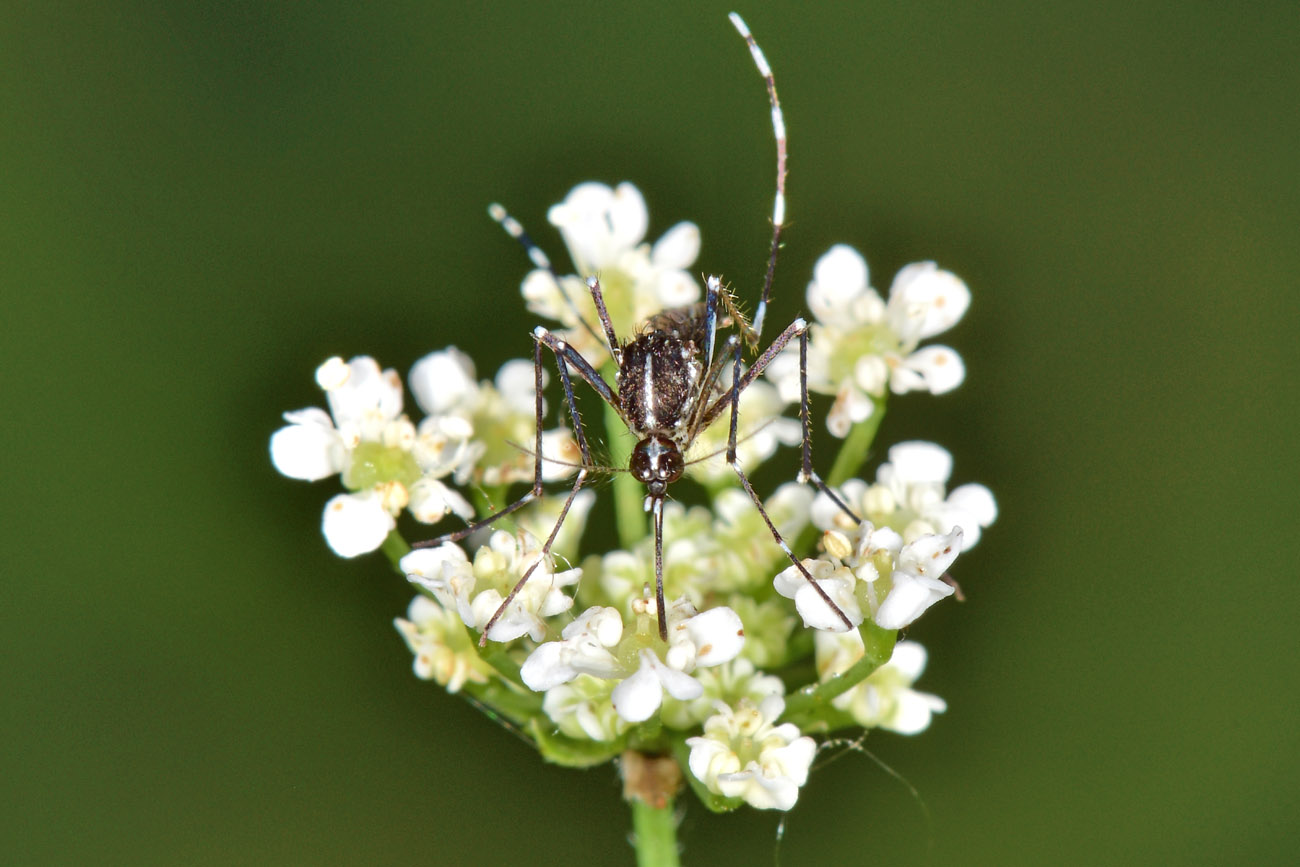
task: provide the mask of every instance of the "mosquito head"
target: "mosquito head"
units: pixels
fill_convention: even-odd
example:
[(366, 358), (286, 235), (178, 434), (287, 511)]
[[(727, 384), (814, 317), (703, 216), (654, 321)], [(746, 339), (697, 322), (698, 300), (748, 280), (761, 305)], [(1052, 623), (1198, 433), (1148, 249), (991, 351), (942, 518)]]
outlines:
[(647, 486), (650, 496), (657, 498), (664, 496), (667, 485), (679, 479), (683, 473), (685, 464), (680, 449), (672, 440), (660, 435), (651, 435), (638, 443), (632, 452), (630, 460), (630, 470), (635, 477)]

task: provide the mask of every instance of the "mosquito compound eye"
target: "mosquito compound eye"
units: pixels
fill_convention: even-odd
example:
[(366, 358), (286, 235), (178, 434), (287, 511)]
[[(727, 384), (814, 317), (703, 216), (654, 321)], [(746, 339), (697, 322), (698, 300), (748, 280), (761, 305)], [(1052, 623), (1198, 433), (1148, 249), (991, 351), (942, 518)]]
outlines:
[(684, 461), (678, 448), (672, 441), (660, 436), (651, 436), (639, 442), (631, 454), (629, 468), (634, 476), (641, 482), (650, 486), (650, 493), (657, 495), (662, 494), (666, 485), (679, 479), (684, 471)]
[(675, 449), (664, 453), (660, 456), (659, 467), (659, 476), (665, 484), (678, 480), (684, 472), (684, 461), (679, 451)]

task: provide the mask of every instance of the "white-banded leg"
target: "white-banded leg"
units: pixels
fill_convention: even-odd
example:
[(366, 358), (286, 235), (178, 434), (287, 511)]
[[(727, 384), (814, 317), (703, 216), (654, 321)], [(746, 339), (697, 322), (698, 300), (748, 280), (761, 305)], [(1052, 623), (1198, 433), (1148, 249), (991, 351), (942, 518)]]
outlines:
[[(557, 338), (545, 328), (540, 326), (534, 330), (540, 370), (540, 348), (543, 344), (554, 353), (571, 419), (574, 425), (574, 433), (581, 452), (582, 460), (571, 489), (556, 521), (537, 558), (526, 570), (483, 627), (479, 642), (480, 646), (486, 645), (490, 631), (529, 580), (539, 564), (547, 557), (569, 512), (591, 469), (594, 465), (578, 408), (569, 369), (571, 365), (578, 371), (581, 377), (604, 397), (613, 397), (609, 387), (594, 369), (566, 342)], [(542, 417), (539, 403), (536, 465), (539, 481), (541, 470), (541, 437)]]
[(775, 79), (768, 61), (741, 17), (733, 12), (729, 17), (734, 27), (746, 41), (755, 64), (764, 80), (768, 93), (777, 152), (776, 187), (772, 218), (773, 232), (763, 291), (752, 322), (753, 345), (757, 345), (763, 326), (768, 302), (773, 283), (780, 245), (780, 239), (785, 219), (785, 182), (787, 170), (787, 137), (785, 123), (776, 88)]
[(596, 307), (599, 319), (603, 328), (609, 351), (616, 366), (621, 363), (622, 352), (605, 304), (598, 277), (592, 276), (587, 278), (586, 284)]
[[(808, 325), (804, 319), (798, 319), (788, 327), (759, 358), (753, 367), (742, 376), (740, 372), (741, 353), (739, 344), (734, 350), (733, 373), (733, 384), (729, 394), (722, 396), (714, 406), (719, 413), (722, 408), (730, 407), (729, 434), (726, 461), (739, 479), (779, 547), (821, 599), (837, 616), (850, 631), (855, 625), (821, 587), (793, 551), (773, 523), (762, 501), (736, 459), (739, 395), (748, 387), (795, 335), (799, 336), (801, 343), (801, 387), (802, 397), (801, 416), (803, 431), (803, 463), (799, 481), (812, 481), (819, 489), (825, 491), (843, 510), (848, 511), (840, 499), (811, 470), (810, 433), (806, 384), (806, 346)], [(711, 406), (710, 412), (716, 414)]]
[[(411, 548), (422, 548), (435, 547), (447, 542), (457, 542), (503, 518), (542, 496), (543, 492), (542, 452), (544, 420), (544, 404), (542, 391), (543, 367), (541, 342), (535, 341), (534, 350), (535, 396), (535, 412), (536, 428), (534, 450), (534, 472), (533, 487), (520, 498), (499, 511), (483, 519), (471, 523), (462, 529), (427, 540), (417, 541), (411, 544)], [(571, 403), (570, 408), (572, 413), (575, 406)]]

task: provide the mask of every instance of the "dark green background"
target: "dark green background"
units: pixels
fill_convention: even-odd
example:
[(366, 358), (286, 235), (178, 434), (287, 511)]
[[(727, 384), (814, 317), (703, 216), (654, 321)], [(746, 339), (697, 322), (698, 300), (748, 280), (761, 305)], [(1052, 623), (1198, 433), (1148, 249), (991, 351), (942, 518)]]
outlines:
[[(277, 477), (265, 450), (281, 411), (319, 403), (311, 372), (327, 355), (369, 353), (404, 372), (422, 353), (452, 343), (473, 351), (483, 375), (529, 351), (530, 318), (516, 298), (526, 261), (483, 211), (500, 198), (560, 254), (544, 212), (579, 180), (633, 180), (647, 193), (655, 236), (680, 218), (697, 220), (705, 239), (699, 267), (754, 287), (765, 251), (773, 152), (761, 84), (721, 5), (511, 4), (471, 13), (464, 4), (138, 3), (9, 5), (0, 16), (0, 289), (3, 293), (3, 712), (0, 724), (0, 849), (9, 863), (628, 863), (627, 818), (611, 770), (556, 770), (461, 701), (415, 679), (392, 623), (411, 595), (379, 560), (338, 561), (318, 537), (319, 510), (332, 489)], [(777, 841), (778, 816), (751, 812), (717, 819), (685, 799), (686, 863), (866, 863), (1281, 863), (1296, 856), (1296, 435), (1300, 17), (1293, 3), (1124, 2), (1072, 4), (755, 4), (742, 8), (777, 70), (791, 135), (790, 220), (774, 319), (794, 318), (815, 258), (839, 240), (862, 249), (881, 288), (905, 262), (932, 257), (970, 282), (974, 307), (949, 336), (970, 370), (958, 393), (894, 401), (882, 441), (931, 436), (955, 451), (958, 482), (982, 480), (995, 489), (1003, 515), (977, 551), (957, 565), (970, 602), (938, 606), (911, 633), (932, 651), (924, 685), (951, 705), (922, 738), (871, 737), (869, 747), (919, 789), (933, 818), (866, 757), (848, 757), (816, 773)]]

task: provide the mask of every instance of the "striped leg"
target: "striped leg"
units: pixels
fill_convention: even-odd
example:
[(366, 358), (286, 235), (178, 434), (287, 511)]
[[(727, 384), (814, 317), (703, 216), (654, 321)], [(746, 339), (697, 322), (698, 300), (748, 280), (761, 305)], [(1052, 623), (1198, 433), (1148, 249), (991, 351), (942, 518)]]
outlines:
[(729, 16), (733, 25), (747, 43), (755, 64), (765, 81), (771, 107), (772, 122), (777, 151), (776, 192), (772, 216), (773, 232), (765, 279), (760, 301), (755, 313), (752, 325), (752, 345), (756, 345), (761, 335), (767, 306), (774, 279), (775, 270), (780, 246), (780, 238), (785, 219), (785, 182), (787, 170), (787, 137), (784, 119), (777, 92), (773, 73), (764, 54), (741, 17), (733, 12)]

